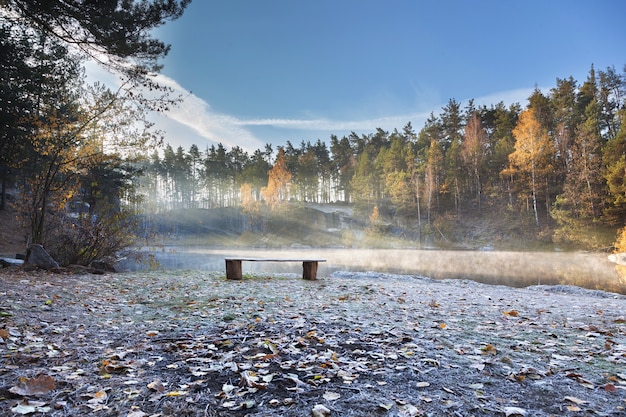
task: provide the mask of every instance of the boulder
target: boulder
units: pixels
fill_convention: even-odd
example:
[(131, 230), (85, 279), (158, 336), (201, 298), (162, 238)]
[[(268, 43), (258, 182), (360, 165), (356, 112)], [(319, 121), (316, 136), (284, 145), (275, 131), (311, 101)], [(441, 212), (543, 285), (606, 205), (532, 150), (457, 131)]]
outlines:
[(618, 253), (609, 255), (608, 257), (609, 261), (610, 261), (619, 265), (622, 265), (626, 266), (626, 253), (622, 252), (623, 253)]
[(26, 264), (30, 266), (44, 269), (49, 270), (59, 269), (59, 265), (48, 253), (41, 244), (31, 244), (28, 248), (27, 255), (27, 259)]

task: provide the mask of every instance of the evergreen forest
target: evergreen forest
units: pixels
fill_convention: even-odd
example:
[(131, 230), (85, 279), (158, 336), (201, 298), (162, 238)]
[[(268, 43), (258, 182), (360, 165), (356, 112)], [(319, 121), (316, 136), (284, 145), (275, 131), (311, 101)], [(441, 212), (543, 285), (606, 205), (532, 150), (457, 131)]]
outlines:
[(433, 113), (418, 131), (409, 123), (390, 132), (379, 128), (369, 134), (331, 135), (330, 141), (302, 141), (295, 146), (290, 141), (274, 150), (269, 144), (251, 154), (238, 147), (228, 149), (221, 144), (202, 150), (194, 145), (187, 150), (166, 145), (161, 152), (155, 150), (142, 167), (143, 208), (154, 213), (183, 208), (241, 207), (245, 210), (258, 213), (261, 207), (275, 209), (296, 203), (349, 204), (375, 228), (392, 225), (432, 232), (447, 223), (472, 219), (479, 222), (496, 216), (516, 223), (533, 237), (559, 242), (578, 243), (589, 246), (599, 245), (598, 235), (602, 230), (623, 228), (626, 214), (626, 76), (612, 67), (597, 71), (592, 64), (587, 78), (582, 84), (570, 77), (556, 80), (556, 85), (544, 93), (536, 87), (524, 105), (500, 103), (477, 107), (471, 99), (465, 107), (451, 98), (438, 115)]

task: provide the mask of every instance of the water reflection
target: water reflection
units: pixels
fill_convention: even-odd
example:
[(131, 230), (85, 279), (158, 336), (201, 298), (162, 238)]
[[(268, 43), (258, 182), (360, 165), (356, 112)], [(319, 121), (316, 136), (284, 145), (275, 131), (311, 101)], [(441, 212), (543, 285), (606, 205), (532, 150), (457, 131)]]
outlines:
[[(327, 276), (336, 271), (372, 271), (426, 276), (437, 279), (455, 278), (460, 279), (469, 279), (485, 283), (521, 287), (540, 284), (553, 285), (557, 284), (572, 285), (626, 294), (626, 280), (616, 272), (615, 265), (608, 260), (605, 254), (595, 253), (547, 252), (462, 251), (440, 250), (423, 250), (309, 249), (284, 249), (266, 250), (244, 249), (219, 249), (200, 247), (177, 247), (149, 248), (143, 249), (154, 255), (162, 269), (190, 269), (212, 271), (224, 270), (224, 257), (256, 257), (322, 258), (328, 261), (319, 265), (318, 276)], [(301, 266), (295, 263), (243, 263), (244, 273), (301, 273)], [(125, 269), (148, 269), (147, 265), (126, 263)]]

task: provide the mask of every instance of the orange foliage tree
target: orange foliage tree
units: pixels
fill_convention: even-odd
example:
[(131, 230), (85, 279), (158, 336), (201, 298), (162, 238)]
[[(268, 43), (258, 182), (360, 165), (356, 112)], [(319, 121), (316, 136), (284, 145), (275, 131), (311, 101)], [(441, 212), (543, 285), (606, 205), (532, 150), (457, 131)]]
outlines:
[(268, 185), (261, 190), (262, 197), (272, 210), (276, 209), (284, 202), (288, 200), (292, 176), (291, 172), (287, 168), (285, 153), (283, 148), (279, 148), (279, 150), (275, 164), (268, 173)]

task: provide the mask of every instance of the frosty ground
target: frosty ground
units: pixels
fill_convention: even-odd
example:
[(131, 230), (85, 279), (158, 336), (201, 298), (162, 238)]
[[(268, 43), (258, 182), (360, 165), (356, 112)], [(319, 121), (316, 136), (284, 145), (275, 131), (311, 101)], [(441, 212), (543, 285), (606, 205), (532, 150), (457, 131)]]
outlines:
[(95, 416), (401, 416), (624, 415), (626, 411), (626, 296), (565, 286), (537, 286), (520, 289), (486, 285), (464, 280), (433, 280), (417, 276), (340, 272), (308, 282), (295, 275), (248, 275), (240, 282), (225, 280), (223, 272), (175, 271), (94, 275), (69, 273), (26, 272), (16, 268), (0, 269), (0, 415)]

